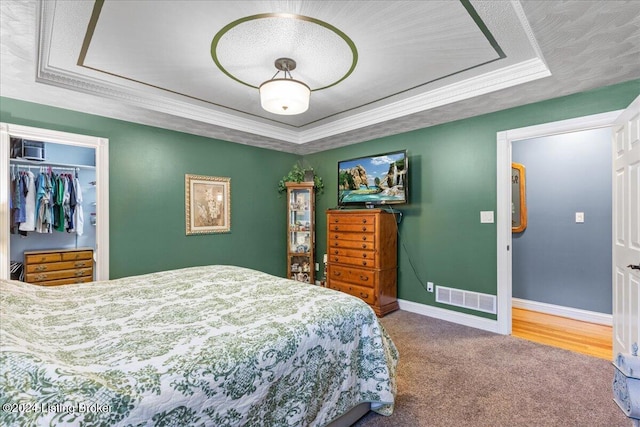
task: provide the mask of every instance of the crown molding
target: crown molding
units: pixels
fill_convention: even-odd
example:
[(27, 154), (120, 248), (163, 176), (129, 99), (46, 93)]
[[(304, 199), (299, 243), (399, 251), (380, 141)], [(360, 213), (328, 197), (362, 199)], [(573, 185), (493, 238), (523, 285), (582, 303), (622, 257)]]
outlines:
[(300, 143), (305, 143), (405, 116), (481, 95), (518, 85), (552, 75), (543, 60), (536, 58), (526, 61), (457, 83), (452, 84), (400, 101), (343, 119), (337, 120), (329, 124), (320, 126), (300, 133)]

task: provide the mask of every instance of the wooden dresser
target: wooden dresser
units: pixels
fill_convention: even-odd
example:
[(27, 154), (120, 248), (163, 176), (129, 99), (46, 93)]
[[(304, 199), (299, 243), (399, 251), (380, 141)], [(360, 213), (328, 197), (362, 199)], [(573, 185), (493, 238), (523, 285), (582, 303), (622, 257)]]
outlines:
[(93, 281), (94, 272), (93, 255), (93, 249), (89, 248), (79, 248), (77, 249), (56, 249), (50, 250), (28, 251), (24, 251), (24, 261), (25, 281), (33, 284), (49, 286), (88, 282)]
[(397, 225), (395, 215), (380, 209), (363, 209), (359, 210), (327, 210), (327, 287), (347, 293), (360, 298), (371, 306), (377, 315), (381, 317), (399, 308), (397, 300)]

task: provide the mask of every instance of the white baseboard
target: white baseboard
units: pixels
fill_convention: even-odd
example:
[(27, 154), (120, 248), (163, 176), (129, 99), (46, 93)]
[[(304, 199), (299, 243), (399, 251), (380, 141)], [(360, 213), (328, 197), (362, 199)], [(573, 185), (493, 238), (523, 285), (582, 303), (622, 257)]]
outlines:
[(496, 320), (489, 319), (449, 310), (414, 302), (399, 299), (398, 301), (400, 309), (406, 311), (447, 321), (491, 332), (498, 333), (498, 325)]
[(600, 324), (608, 326), (612, 326), (612, 315), (603, 313), (561, 306), (516, 298), (512, 298), (512, 307), (525, 309), (544, 313), (573, 319), (593, 323)]

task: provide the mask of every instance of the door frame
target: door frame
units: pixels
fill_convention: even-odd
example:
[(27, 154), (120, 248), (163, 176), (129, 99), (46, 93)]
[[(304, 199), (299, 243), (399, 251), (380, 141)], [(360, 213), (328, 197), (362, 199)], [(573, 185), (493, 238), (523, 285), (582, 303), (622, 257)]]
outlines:
[(96, 280), (107, 280), (109, 276), (109, 178), (108, 139), (97, 137), (50, 130), (7, 123), (0, 123), (0, 165), (3, 172), (0, 176), (0, 236), (0, 279), (6, 280), (10, 278), (10, 239), (9, 234), (10, 218), (9, 205), (10, 161), (9, 151), (10, 136), (33, 140), (91, 148), (96, 149), (96, 214), (99, 219), (96, 224)]
[(612, 127), (617, 117), (621, 114), (623, 110), (609, 112), (526, 127), (507, 130), (497, 133), (497, 216), (497, 332), (509, 336), (512, 332), (512, 264), (511, 182), (512, 142), (520, 140), (543, 137), (561, 134), (608, 127)]

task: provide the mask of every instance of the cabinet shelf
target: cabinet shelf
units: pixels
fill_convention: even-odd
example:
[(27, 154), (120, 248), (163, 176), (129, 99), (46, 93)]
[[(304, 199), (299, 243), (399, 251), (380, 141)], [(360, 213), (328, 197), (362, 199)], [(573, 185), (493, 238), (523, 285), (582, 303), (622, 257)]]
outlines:
[(315, 202), (314, 183), (286, 183), (287, 193), (287, 274), (290, 279), (306, 283), (315, 284), (314, 269), (315, 261), (314, 257), (315, 245)]

